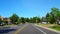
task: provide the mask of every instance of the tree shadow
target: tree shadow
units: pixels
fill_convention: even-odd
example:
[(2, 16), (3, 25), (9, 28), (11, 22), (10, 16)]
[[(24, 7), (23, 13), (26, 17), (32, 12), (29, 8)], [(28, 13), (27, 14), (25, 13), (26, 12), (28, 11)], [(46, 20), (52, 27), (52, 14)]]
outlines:
[(2, 34), (7, 33), (12, 31), (16, 31), (16, 29), (11, 29), (7, 27), (5, 27), (9, 29), (2, 29), (0, 30), (0, 34)]

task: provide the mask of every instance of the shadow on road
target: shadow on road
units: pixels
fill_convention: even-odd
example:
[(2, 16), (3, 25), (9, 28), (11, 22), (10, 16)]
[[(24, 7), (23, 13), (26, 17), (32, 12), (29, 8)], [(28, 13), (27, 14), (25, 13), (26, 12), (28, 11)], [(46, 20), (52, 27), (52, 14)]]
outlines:
[(0, 34), (2, 34), (7, 33), (12, 31), (16, 31), (16, 29), (2, 29), (1, 31), (0, 29)]

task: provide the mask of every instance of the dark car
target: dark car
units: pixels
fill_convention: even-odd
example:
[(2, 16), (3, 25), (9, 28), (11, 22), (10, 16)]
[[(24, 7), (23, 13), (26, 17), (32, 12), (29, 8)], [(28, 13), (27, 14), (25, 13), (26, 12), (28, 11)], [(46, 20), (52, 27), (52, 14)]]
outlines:
[(0, 22), (0, 26), (4, 26), (6, 24), (4, 22)]

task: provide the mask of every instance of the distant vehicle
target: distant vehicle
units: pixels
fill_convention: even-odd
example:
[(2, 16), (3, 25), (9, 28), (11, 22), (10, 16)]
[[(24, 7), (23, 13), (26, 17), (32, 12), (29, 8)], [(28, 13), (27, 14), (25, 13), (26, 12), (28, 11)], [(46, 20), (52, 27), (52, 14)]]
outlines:
[(4, 22), (0, 22), (0, 26), (4, 26), (6, 24)]
[(58, 23), (60, 26), (60, 21)]
[(42, 22), (43, 24), (47, 24), (47, 22)]

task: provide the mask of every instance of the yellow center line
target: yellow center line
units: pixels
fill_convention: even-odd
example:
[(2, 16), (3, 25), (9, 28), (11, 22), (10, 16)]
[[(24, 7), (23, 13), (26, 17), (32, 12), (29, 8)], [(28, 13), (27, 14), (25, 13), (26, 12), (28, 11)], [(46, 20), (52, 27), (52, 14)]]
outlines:
[(17, 34), (26, 27), (23, 26), (14, 33)]

